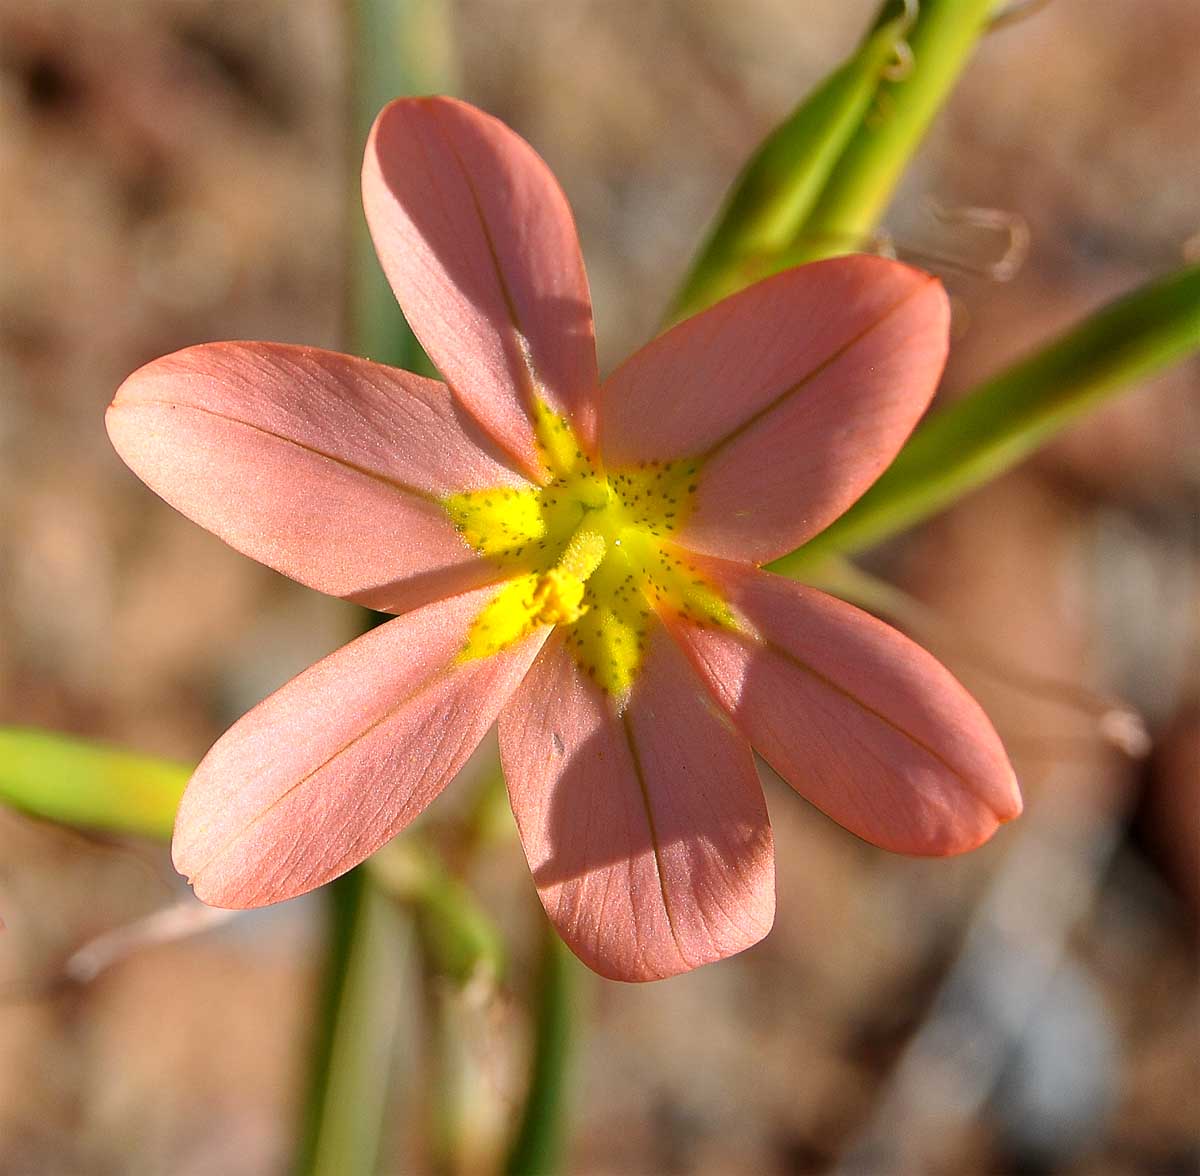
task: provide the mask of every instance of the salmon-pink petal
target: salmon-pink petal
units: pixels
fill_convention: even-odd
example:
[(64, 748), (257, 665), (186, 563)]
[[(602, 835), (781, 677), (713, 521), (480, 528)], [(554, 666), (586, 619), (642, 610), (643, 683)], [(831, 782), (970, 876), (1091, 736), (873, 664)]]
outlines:
[(635, 354), (606, 382), (602, 394), (602, 452), (608, 467), (697, 456), (703, 460), (692, 510), (676, 538), (691, 549), (760, 563), (790, 551), (824, 528), (862, 494), (891, 461), (932, 398), (944, 363), (948, 340), (948, 304), (941, 284), (925, 273), (875, 256), (850, 256), (789, 270), (757, 284), (672, 329)]
[(628, 981), (665, 977), (738, 952), (761, 939), (771, 927), (774, 910), (774, 866), (770, 826), (750, 749), (714, 704), (669, 636), (660, 628), (652, 635), (645, 662), (622, 714), (581, 670), (559, 634), (552, 637), (499, 721), (501, 756), (521, 837), (544, 908), (565, 941), (585, 963), (606, 977)]
[(445, 385), (400, 370), (317, 349), (266, 343), (221, 343), (191, 347), (148, 364), (125, 380), (107, 414), (107, 426), (116, 451), (157, 494), (240, 551), (313, 588), (383, 610), (397, 611), (495, 580), (496, 569), (467, 546), (436, 499), (463, 490), (528, 484), (500, 461), (488, 438), (454, 401)]
[(972, 849), (1021, 811), (1015, 778), (999, 739), (980, 707), (937, 660), (890, 627), (845, 603), (794, 582), (749, 567), (699, 557), (691, 561), (756, 632), (739, 634), (720, 627), (702, 627), (676, 615), (664, 618), (712, 691), (759, 753), (791, 786), (852, 832), (884, 848), (913, 854), (944, 855)]
[(176, 869), (189, 877), (199, 898), (212, 905), (233, 908), (258, 906), (296, 896), (326, 882), (355, 865), (409, 824), (438, 794), (470, 755), (527, 669), (544, 637), (544, 629), (490, 659), (457, 661), (470, 624), (494, 593), (486, 588), (433, 604), (388, 622), (309, 668), (245, 715), (208, 752), (189, 783), (176, 820), (173, 853)]
[(399, 99), (382, 110), (370, 135), (363, 170), (363, 204), (380, 261), (416, 336), (466, 406), (534, 476), (542, 476), (529, 415), (535, 396), (570, 418), (577, 436), (590, 448), (594, 444), (597, 374), (590, 297), (572, 215), (562, 191), (546, 165), (526, 142), (497, 120), (464, 103), (448, 98)]

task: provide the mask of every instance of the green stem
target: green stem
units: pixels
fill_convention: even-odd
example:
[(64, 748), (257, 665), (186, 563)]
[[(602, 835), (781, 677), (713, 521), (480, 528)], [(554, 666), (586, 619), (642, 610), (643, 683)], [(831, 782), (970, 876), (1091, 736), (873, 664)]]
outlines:
[[(916, 19), (906, 38), (911, 54), (911, 67), (901, 79), (879, 83), (873, 111), (844, 149), (805, 225), (788, 262), (794, 264), (840, 253), (870, 238), (891, 199), (897, 184), (934, 117), (950, 93), (980, 36), (985, 32), (997, 0), (920, 0)], [(896, 0), (889, 0), (879, 13), (876, 28), (896, 20), (905, 7)]]
[[(351, 140), (357, 153), (365, 142), (375, 117), (388, 102), (400, 95), (426, 93), (450, 89), (453, 77), (447, 16), (443, 0), (353, 0), (348, 11), (351, 83)], [(380, 362), (434, 375), (420, 346), (403, 317), (377, 259), (364, 218), (357, 185), (358, 157), (351, 172), (356, 178), (348, 205), (351, 222), (351, 258), (347, 312), (352, 351)]]
[(843, 516), (805, 546), (776, 562), (771, 570), (798, 575), (832, 555), (863, 549), (915, 524), (1008, 469), (1107, 397), (1200, 349), (1200, 266), (1192, 266), (1152, 283), (1100, 310), (1050, 345), (989, 380), (923, 424), (886, 472)]
[(325, 888), (330, 902), (330, 935), (302, 1147), (296, 1170), (299, 1176), (372, 1176), (378, 1169), (397, 1019), (396, 986), (400, 945), (400, 918), (391, 902), (377, 892), (366, 870), (358, 867)]
[(381, 848), (366, 864), (376, 882), (391, 899), (407, 907), (413, 914), (428, 970), (460, 987), (474, 985), (492, 989), (505, 967), (504, 944), (500, 932), (465, 883), (449, 873), (440, 856), (411, 831)]
[(577, 963), (547, 920), (545, 925), (536, 1012), (535, 1037), (530, 1082), (521, 1123), (505, 1164), (505, 1176), (547, 1176), (559, 1170), (566, 1134), (566, 1080), (575, 1034), (573, 1025), (577, 1000)]
[[(376, 1171), (396, 1018), (395, 973), (386, 979), (388, 957), (394, 952), (400, 916), (391, 901), (379, 894), (367, 871), (360, 866), (329, 887), (332, 920), (322, 1008), (317, 1033), (299, 1170), (304, 1175), (356, 1176)], [(346, 302), (349, 348), (374, 360), (414, 369), (424, 358), (398, 307), (376, 257), (360, 206), (357, 154), (378, 111), (395, 96), (441, 87), (448, 48), (443, 0), (348, 0), (346, 11), (349, 136), (356, 156), (350, 171), (355, 178), (347, 194), (350, 250)]]
[(895, 55), (897, 42), (905, 35), (908, 21), (903, 16), (875, 28), (846, 62), (820, 83), (756, 150), (740, 174), (674, 302), (669, 318), (674, 321), (695, 314), (730, 294), (785, 267), (785, 259), (851, 139), (858, 132), (875, 96), (886, 66)]

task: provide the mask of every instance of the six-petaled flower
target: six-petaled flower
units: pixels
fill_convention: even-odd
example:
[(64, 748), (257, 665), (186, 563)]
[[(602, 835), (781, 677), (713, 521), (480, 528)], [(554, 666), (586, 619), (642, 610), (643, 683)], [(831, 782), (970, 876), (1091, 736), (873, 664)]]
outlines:
[(439, 98), (395, 101), (377, 119), (363, 170), (365, 210), (381, 261), (412, 327), (446, 382), (311, 348), (252, 342), (200, 345), (150, 363), (124, 382), (107, 421), (119, 454), (160, 496), (241, 551), (312, 587), (398, 616), (298, 676), (240, 720), (211, 750), (194, 775), (176, 821), (174, 860), (207, 903), (241, 908), (292, 897), (334, 878), (395, 836), (435, 798), (497, 719), (503, 767), (518, 828), (545, 909), (571, 948), (597, 972), (627, 980), (667, 976), (744, 949), (767, 933), (775, 910), (772, 836), (751, 746), (791, 785), (854, 833), (893, 851), (946, 855), (976, 846), (1021, 809), (1012, 769), (986, 716), (942, 666), (900, 634), (844, 603), (760, 569), (834, 520), (888, 465), (930, 400), (946, 357), (948, 311), (941, 285), (924, 273), (874, 256), (843, 257), (772, 276), (663, 334), (601, 382), (597, 370), (589, 294), (569, 207), (555, 181), (531, 147), (494, 119), (460, 102)]

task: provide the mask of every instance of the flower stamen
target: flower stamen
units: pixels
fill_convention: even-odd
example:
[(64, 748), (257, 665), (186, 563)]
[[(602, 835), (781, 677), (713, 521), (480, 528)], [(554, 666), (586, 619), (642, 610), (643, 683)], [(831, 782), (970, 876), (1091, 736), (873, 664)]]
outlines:
[(586, 582), (603, 560), (607, 547), (603, 538), (596, 531), (580, 530), (573, 535), (558, 564), (539, 578), (529, 603), (532, 617), (536, 624), (572, 624), (585, 614), (588, 608), (583, 602)]

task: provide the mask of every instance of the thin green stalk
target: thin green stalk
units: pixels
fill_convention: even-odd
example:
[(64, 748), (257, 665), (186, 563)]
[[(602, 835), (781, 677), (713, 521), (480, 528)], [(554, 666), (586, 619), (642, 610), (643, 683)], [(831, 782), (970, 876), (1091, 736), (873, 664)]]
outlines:
[[(841, 154), (788, 259), (789, 265), (842, 253), (869, 239), (891, 199), (899, 180), (932, 121), (953, 88), (980, 36), (986, 31), (997, 0), (920, 0), (916, 18), (906, 37), (912, 64), (903, 78), (881, 81), (875, 96), (874, 108)], [(878, 15), (877, 28), (897, 19), (906, 6), (895, 0), (889, 0)]]
[(461, 993), (453, 992), (437, 974), (432, 960), (421, 967), (423, 1020), (427, 1028), (426, 1060), (424, 1065), (426, 1102), (424, 1117), (431, 1172), (436, 1176), (454, 1176), (464, 1170), (469, 1148), (463, 1146), (470, 1133), (472, 1104), (472, 1064), (462, 1022)]
[(578, 964), (547, 921), (545, 925), (536, 1009), (535, 1038), (530, 1081), (522, 1119), (505, 1164), (505, 1176), (549, 1176), (560, 1169), (566, 1138), (567, 1103), (566, 1098), (567, 1074), (574, 1045)]
[(986, 382), (924, 423), (882, 477), (838, 520), (803, 547), (771, 565), (778, 573), (802, 574), (829, 556), (863, 549), (917, 523), (973, 489), (998, 476), (1105, 399), (1200, 349), (1200, 266), (1191, 266), (1147, 285), (1100, 310), (1053, 343)]
[(747, 285), (777, 271), (812, 210), (851, 138), (858, 132), (876, 94), (881, 78), (906, 30), (908, 20), (903, 15), (872, 30), (849, 60), (827, 77), (757, 149), (739, 175), (668, 316), (673, 320), (686, 318)]
[(330, 935), (313, 1058), (304, 1133), (296, 1170), (299, 1176), (373, 1176), (378, 1170), (398, 1012), (396, 986), (401, 940), (401, 917), (391, 902), (379, 893), (366, 871), (360, 866), (333, 882), (325, 891), (330, 903)]
[[(397, 1013), (394, 955), (401, 915), (392, 901), (379, 893), (367, 870), (360, 866), (330, 886), (331, 926), (323, 1002), (318, 1025), (299, 1170), (304, 1176), (364, 1176), (376, 1172)], [(357, 155), (380, 108), (397, 96), (444, 88), (449, 47), (442, 0), (349, 0), (347, 7), (347, 68), (350, 98), (349, 139), (354, 144), (353, 181), (347, 193), (350, 240), (346, 313), (350, 349), (375, 360), (418, 371), (426, 361), (403, 317), (376, 258), (360, 205)]]
[(438, 978), (451, 980), (456, 986), (495, 985), (505, 966), (504, 942), (498, 928), (465, 883), (451, 874), (436, 851), (424, 843), (417, 834), (408, 833), (383, 847), (367, 863), (375, 881), (394, 901), (412, 910), (426, 961)]
[[(443, 92), (452, 87), (454, 75), (447, 14), (443, 0), (354, 0), (349, 4), (351, 119), (350, 139), (355, 155), (352, 173), (357, 177), (358, 156), (377, 114), (390, 101), (400, 95)], [(364, 218), (356, 180), (349, 197), (352, 247), (347, 312), (352, 351), (381, 363), (433, 374), (424, 353), (403, 317), (377, 259)]]
[(905, 168), (988, 24), (996, 0), (887, 0), (874, 24), (850, 58), (827, 77), (759, 147), (739, 176), (670, 310), (671, 321), (699, 312), (717, 300), (783, 268), (858, 248), (871, 238)]

